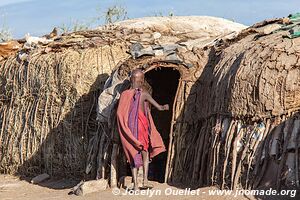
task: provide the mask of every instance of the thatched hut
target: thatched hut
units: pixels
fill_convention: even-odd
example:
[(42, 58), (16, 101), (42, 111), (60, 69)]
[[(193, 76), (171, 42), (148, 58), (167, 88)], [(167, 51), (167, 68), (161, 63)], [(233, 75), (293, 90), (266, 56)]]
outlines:
[[(100, 120), (108, 118), (107, 123), (114, 127), (114, 113), (119, 93), (127, 87), (128, 74), (132, 69), (141, 68), (145, 71), (147, 84), (154, 97), (162, 103), (171, 103), (172, 111), (167, 114), (152, 111), (157, 125), (168, 148), (168, 152), (155, 159), (152, 164), (155, 179), (177, 184), (183, 184), (196, 187), (217, 184), (224, 188), (237, 188), (278, 187), (299, 187), (299, 156), (298, 151), (299, 113), (299, 86), (298, 51), (299, 39), (290, 37), (289, 29), (295, 25), (285, 18), (262, 22), (242, 31), (239, 35), (230, 39), (220, 39), (214, 41), (212, 46), (195, 47), (190, 51), (177, 46), (176, 53), (177, 58), (170, 59), (169, 54), (158, 56), (143, 56), (138, 58), (133, 56), (122, 63), (116, 68), (99, 98), (99, 102), (107, 102), (109, 104), (99, 105), (98, 116)], [(113, 128), (111, 133), (113, 144), (110, 174), (110, 179), (114, 181), (116, 174), (120, 176), (126, 174), (123, 163), (118, 162), (122, 156), (116, 130)], [(156, 46), (152, 46), (152, 50), (157, 51)], [(159, 49), (169, 48), (162, 45)]]
[[(196, 17), (184, 18), (176, 17), (139, 20), (131, 20), (100, 30), (72, 33), (58, 38), (46, 45), (40, 45), (28, 51), (26, 59), (20, 59), (20, 51), (1, 62), (1, 150), (0, 171), (7, 173), (19, 172), (26, 175), (46, 172), (52, 175), (81, 176), (86, 172), (91, 178), (109, 179), (111, 186), (115, 186), (119, 177), (128, 175), (126, 163), (119, 140), (115, 122), (115, 110), (120, 92), (128, 87), (128, 73), (135, 68), (142, 68), (146, 74), (147, 86), (156, 100), (162, 103), (168, 103), (173, 107), (169, 113), (158, 113), (153, 110), (154, 119), (169, 151), (157, 157), (151, 164), (152, 178), (156, 180), (198, 186), (218, 184), (222, 187), (233, 188), (240, 186), (247, 188), (275, 185), (297, 186), (299, 182), (298, 149), (297, 143), (299, 128), (298, 109), (299, 84), (298, 49), (299, 39), (286, 38), (287, 30), (280, 30), (288, 22), (281, 19), (261, 23), (240, 32), (245, 26), (221, 19), (206, 17)], [(267, 175), (276, 172), (276, 177)]]
[(81, 31), (60, 36), (53, 35), (52, 33), (41, 38), (32, 37), (0, 44), (0, 83), (1, 87), (0, 108), (1, 112), (0, 123), (0, 173), (17, 173), (27, 175), (35, 175), (46, 171), (49, 175), (65, 177), (73, 176), (82, 178), (85, 171), (90, 172), (92, 179), (95, 177), (97, 162), (102, 159), (102, 155), (98, 157), (98, 145), (102, 132), (101, 127), (96, 120), (97, 100), (106, 80), (117, 65), (130, 57), (128, 52), (132, 44), (138, 42), (144, 45), (149, 44), (161, 44), (184, 43), (187, 47), (192, 47), (189, 42), (194, 41), (200, 45), (204, 45), (219, 37), (244, 28), (242, 25), (225, 20), (211, 17), (159, 17), (124, 21), (113, 26), (107, 26), (91, 31)]
[[(119, 61), (127, 57), (122, 42), (114, 42), (101, 38), (88, 35), (90, 34), (104, 36), (111, 33), (95, 31), (67, 35), (47, 45), (38, 44), (30, 49), (19, 49), (15, 54), (2, 61), (0, 65), (1, 71), (0, 79), (1, 85), (1, 99), (0, 106), (1, 110), (0, 169), (0, 173), (17, 173), (31, 176), (43, 172), (59, 176), (82, 176), (86, 162), (87, 146), (90, 136), (97, 133), (97, 124), (94, 119), (98, 95), (105, 81), (113, 68)], [(25, 41), (19, 41), (22, 46)]]

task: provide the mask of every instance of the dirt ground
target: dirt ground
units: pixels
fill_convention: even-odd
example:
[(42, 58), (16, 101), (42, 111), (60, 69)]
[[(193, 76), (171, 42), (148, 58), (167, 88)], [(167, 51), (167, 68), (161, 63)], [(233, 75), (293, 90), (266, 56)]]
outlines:
[[(107, 200), (105, 199), (114, 200), (127, 200), (144, 199), (167, 200), (171, 199), (174, 200), (180, 199), (189, 200), (203, 199), (216, 200), (225, 200), (236, 199), (240, 200), (265, 199), (284, 199), (282, 198), (257, 198), (259, 197), (241, 195), (241, 196), (234, 197), (234, 195), (209, 195), (209, 190), (218, 190), (214, 187), (207, 187), (199, 189), (198, 193), (187, 195), (188, 191), (185, 192), (186, 195), (166, 195), (166, 193), (179, 191), (179, 188), (174, 187), (164, 184), (155, 183), (153, 190), (146, 190), (138, 195), (126, 194), (126, 189), (117, 190), (107, 189), (109, 190), (92, 193), (82, 196), (68, 195), (72, 186), (76, 185), (77, 181), (68, 180), (64, 179), (51, 179), (47, 181), (40, 185), (34, 185), (25, 180), (22, 180), (18, 177), (7, 175), (0, 175), (0, 200), (36, 200), (45, 199), (49, 200), (54, 199), (79, 200), (83, 199), (88, 200)], [(292, 199), (298, 199), (296, 197)], [(119, 194), (112, 194), (117, 193)]]

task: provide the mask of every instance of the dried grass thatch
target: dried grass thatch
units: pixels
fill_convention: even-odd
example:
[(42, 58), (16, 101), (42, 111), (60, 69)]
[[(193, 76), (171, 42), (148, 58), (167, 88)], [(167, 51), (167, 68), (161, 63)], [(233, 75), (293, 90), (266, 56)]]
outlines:
[[(55, 174), (65, 176), (82, 174), (82, 169), (85, 164), (85, 153), (90, 135), (97, 133), (97, 123), (94, 116), (99, 93), (112, 68), (121, 60), (128, 57), (121, 42), (112, 43), (105, 37), (98, 45), (92, 37), (75, 34), (73, 35), (63, 36), (60, 40), (46, 46), (40, 46), (28, 52), (28, 58), (23, 61), (17, 56), (10, 57), (1, 63), (1, 135), (0, 139), (1, 157), (1, 173), (7, 173), (36, 174), (45, 171), (50, 174)], [(94, 44), (93, 48), (81, 47), (88, 44)], [(84, 32), (83, 34), (99, 34), (99, 32)], [(44, 53), (46, 48), (51, 48), (50, 52)]]

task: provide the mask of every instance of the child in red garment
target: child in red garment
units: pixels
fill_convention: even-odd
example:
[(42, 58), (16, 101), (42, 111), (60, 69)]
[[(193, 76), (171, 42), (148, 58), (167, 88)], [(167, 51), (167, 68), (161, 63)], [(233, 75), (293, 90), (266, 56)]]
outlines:
[[(161, 105), (156, 102), (146, 90), (143, 90), (144, 80), (144, 73), (139, 69), (137, 69), (132, 71), (130, 79), (131, 83), (131, 88), (121, 94), (117, 113), (119, 130), (120, 135), (124, 150), (128, 160), (130, 162), (131, 166), (132, 173), (134, 186), (133, 190), (138, 190), (137, 181), (137, 168), (142, 165), (144, 173), (143, 182), (143, 189), (152, 187), (148, 182), (149, 154), (149, 135), (152, 131), (151, 137), (155, 140), (151, 141), (151, 145), (152, 147), (152, 142), (159, 141), (158, 144), (161, 143), (160, 150), (155, 150), (160, 152), (164, 150), (165, 148), (159, 135), (155, 127), (150, 127), (149, 123), (150, 123), (149, 119), (151, 119), (152, 126), (154, 126), (152, 118), (147, 116), (151, 114), (149, 112), (149, 104), (153, 105), (156, 108), (161, 111), (165, 110), (169, 110), (169, 105)], [(132, 134), (129, 135), (128, 132), (127, 119), (125, 115), (128, 111), (128, 104), (129, 100), (128, 97), (133, 97), (134, 101), (138, 101), (138, 106), (137, 127), (134, 126), (135, 119), (128, 123)], [(140, 149), (141, 146), (140, 154), (136, 154), (132, 153), (137, 151), (133, 149)], [(150, 151), (150, 155), (152, 154), (156, 155), (157, 154)], [(136, 137), (138, 137), (134, 139), (132, 135)], [(133, 113), (132, 118), (135, 118)]]

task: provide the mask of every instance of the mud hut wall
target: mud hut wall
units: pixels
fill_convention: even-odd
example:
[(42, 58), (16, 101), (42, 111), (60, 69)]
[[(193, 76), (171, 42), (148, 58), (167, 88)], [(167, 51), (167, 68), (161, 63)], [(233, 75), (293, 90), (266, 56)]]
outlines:
[(124, 60), (128, 56), (120, 45), (105, 46), (81, 50), (66, 49), (59, 53), (37, 54), (31, 54), (29, 62), (19, 62), (16, 57), (11, 57), (0, 64), (1, 90), (0, 111), (1, 109), (0, 128), (0, 173), (18, 173), (28, 175), (34, 175), (45, 171), (51, 175), (58, 175), (67, 176), (72, 175), (83, 176), (82, 171), (85, 167), (85, 163), (89, 141), (97, 133), (96, 110), (96, 101), (105, 81), (113, 68), (120, 60)]
[[(282, 146), (289, 146), (291, 135), (294, 129), (298, 131), (298, 113), (299, 107), (298, 103), (299, 87), (298, 40), (283, 39), (281, 35), (269, 36), (256, 40), (252, 34), (239, 42), (227, 48), (220, 54), (213, 53), (208, 65), (203, 70), (197, 81), (193, 84), (189, 94), (183, 100), (184, 104), (180, 115), (174, 124), (172, 154), (169, 168), (168, 181), (173, 182), (191, 184), (198, 186), (218, 184), (223, 188), (235, 188), (239, 187), (250, 188), (269, 183), (278, 187), (282, 185), (295, 186), (299, 171), (295, 166), (299, 157), (299, 153), (288, 154), (286, 148), (278, 148)], [(274, 170), (278, 172), (276, 177), (266, 172)], [(281, 175), (285, 173), (289, 174), (287, 179)], [(186, 84), (183, 88), (190, 88)], [(294, 135), (293, 140), (298, 141)], [(295, 48), (289, 49), (290, 45)], [(290, 172), (285, 171), (288, 167)], [(284, 158), (281, 162), (280, 157)]]
[[(256, 39), (256, 35), (251, 35), (237, 43), (224, 50), (222, 54), (219, 62), (214, 72), (217, 81), (214, 81), (213, 91), (215, 96), (214, 107), (211, 112), (219, 111), (230, 113), (235, 116), (256, 116), (257, 118), (264, 117), (276, 116), (300, 109), (299, 94), (300, 89), (299, 82), (299, 64), (300, 42), (299, 38), (291, 39), (282, 37), (282, 34), (278, 33)], [(227, 96), (221, 93), (226, 90)]]
[(188, 124), (176, 123), (173, 134), (174, 138), (173, 147), (174, 151), (168, 177), (168, 182), (183, 184), (196, 187), (216, 184), (224, 188), (257, 188), (258, 186), (267, 187), (271, 186), (279, 188), (283, 186), (288, 187), (297, 187), (299, 172), (295, 166), (299, 157), (298, 149), (295, 143), (299, 143), (299, 114), (298, 112), (272, 119), (267, 119), (258, 123), (246, 121), (220, 115), (217, 117), (211, 117), (207, 120), (202, 121), (196, 124)]

